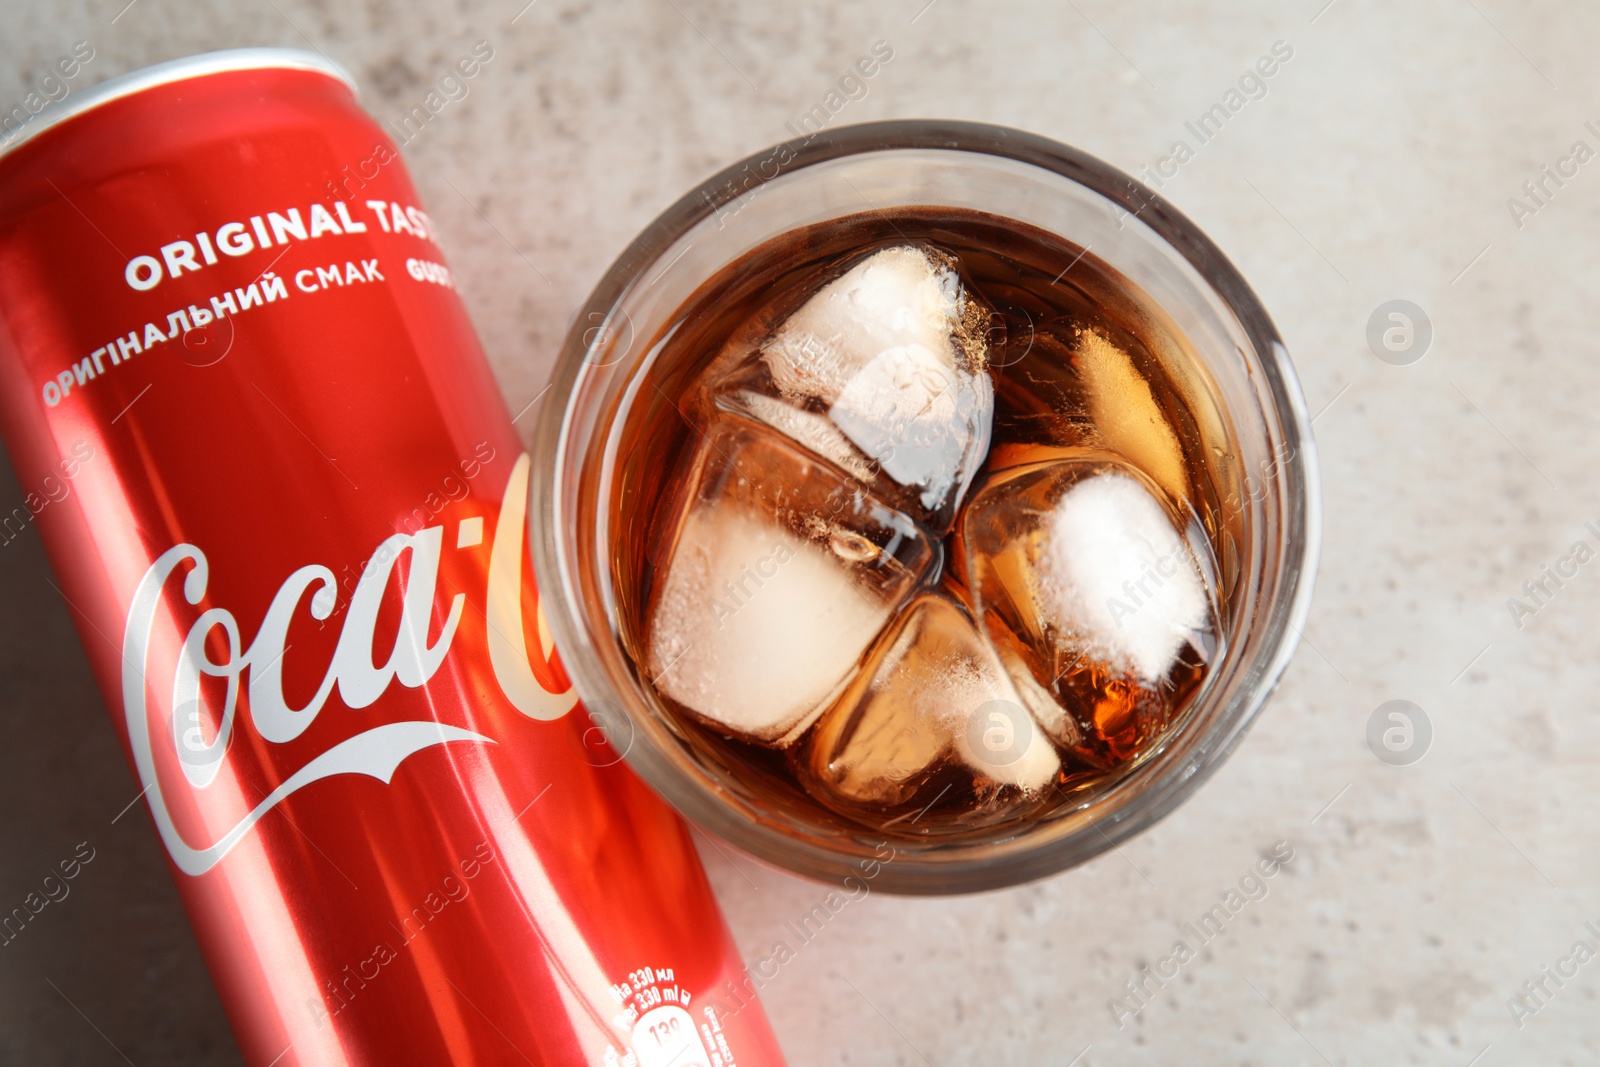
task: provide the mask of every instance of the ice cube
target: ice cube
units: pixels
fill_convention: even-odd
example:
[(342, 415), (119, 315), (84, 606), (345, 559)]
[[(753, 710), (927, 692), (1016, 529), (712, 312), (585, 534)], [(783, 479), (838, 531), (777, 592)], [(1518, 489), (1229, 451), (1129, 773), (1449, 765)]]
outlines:
[(817, 725), (808, 754), (809, 777), (828, 795), (850, 803), (895, 806), (911, 800), (940, 769), (956, 759), (987, 782), (1036, 792), (1051, 784), (1060, 766), (1059, 757), (1030, 717), (997, 654), (958, 603), (938, 593), (919, 594), (877, 643), (863, 668)]
[(1005, 439), (992, 448), (984, 466), (990, 472), (1067, 456), (1086, 447), (1118, 454), (1150, 478), (1170, 499), (1181, 500), (1189, 495), (1189, 477), (1178, 430), (1158, 397), (1180, 397), (1186, 416), (1194, 421), (1190, 435), (1220, 436), (1226, 431), (1214, 426), (1214, 410), (1182, 375), (1186, 360), (1157, 360), (1132, 336), (1111, 334), (1104, 326), (1087, 326), (1065, 319), (1042, 321), (1030, 338), (1030, 358), (1021, 365), (1000, 366), (996, 373), (997, 408), (995, 435)]
[(793, 406), (783, 401), (752, 390), (745, 389), (730, 392), (718, 398), (718, 406), (727, 411), (744, 414), (767, 424), (809, 451), (830, 461), (863, 482), (870, 483), (877, 474), (863, 456), (827, 417)]
[(1088, 643), (1092, 652), (1106, 653), (1112, 663), (1131, 664), (1146, 684), (1154, 684), (1166, 675), (1184, 644), (1207, 622), (1209, 606), (1205, 586), (1192, 550), (1154, 495), (1137, 478), (1107, 472), (1077, 483), (1062, 496), (1051, 516), (1045, 551), (1040, 560), (1046, 604), (1058, 628), (1094, 636)]
[[(881, 471), (923, 510), (947, 520), (974, 477), (988, 449), (994, 407), (993, 388), (986, 370), (983, 329), (988, 317), (943, 256), (930, 250), (906, 246), (881, 249), (820, 289), (756, 346), (772, 390), (793, 410), (822, 413), (837, 435), (822, 434), (813, 421), (787, 416), (768, 405), (754, 414), (813, 448), (847, 470)], [(719, 359), (712, 372), (737, 392), (750, 391), (748, 330)], [(840, 458), (843, 442), (855, 458)]]
[(684, 497), (661, 563), (646, 632), (646, 670), (658, 691), (731, 734), (768, 744), (787, 745), (809, 726), (854, 671), (870, 644), (922, 575), (935, 567), (940, 552), (906, 516), (871, 498), (857, 481), (842, 476), (775, 431), (745, 419), (724, 415), (708, 426), (686, 472)]
[[(993, 474), (969, 504), (962, 526), (961, 564), (993, 640), (1022, 698), (1051, 739), (1092, 765), (1107, 768), (1133, 756), (1168, 725), (1184, 699), (1198, 685), (1217, 640), (1215, 612), (1199, 561), (1210, 557), (1196, 523), (1184, 535), (1153, 485), (1119, 458), (1080, 449), (1074, 457)], [(1052, 717), (1044, 698), (1052, 698), (1061, 714)]]
[(1022, 704), (1047, 736), (1061, 748), (1074, 749), (1084, 743), (1084, 731), (1074, 717), (1068, 713), (1055, 695), (1035, 678), (1029, 665), (1027, 654), (1014, 634), (1001, 625), (989, 627), (989, 634), (996, 652), (1016, 690)]
[(777, 385), (786, 395), (830, 400), (837, 397), (864, 366), (888, 349), (913, 345), (925, 349), (945, 367), (978, 371), (984, 369), (981, 314), (977, 322), (966, 322), (970, 310), (977, 310), (950, 264), (924, 248), (904, 246), (883, 249), (866, 257), (840, 277), (824, 286), (783, 322), (762, 352)]
[(917, 343), (884, 349), (857, 373), (833, 403), (829, 411), (830, 419), (892, 478), (903, 486), (920, 487), (921, 506), (931, 511), (963, 496), (987, 451), (993, 410), (992, 386), (986, 374), (973, 375), (945, 363), (941, 356)]
[(962, 545), (964, 567), (980, 605), (994, 610), (1049, 670), (1058, 678), (1079, 657), (1130, 671), (1147, 686), (1165, 679), (1185, 646), (1208, 647), (1212, 621), (1211, 603), (1194, 549), (1145, 478), (1115, 458), (1085, 451), (1076, 459), (1017, 468), (991, 480), (973, 499), (964, 518)]
[(1095, 330), (1079, 329), (1072, 360), (1086, 391), (1087, 406), (1097, 440), (1107, 449), (1122, 455), (1145, 473), (1173, 499), (1185, 499), (1188, 494), (1188, 477), (1178, 437), (1152, 390), (1149, 379), (1136, 362), (1132, 354)]

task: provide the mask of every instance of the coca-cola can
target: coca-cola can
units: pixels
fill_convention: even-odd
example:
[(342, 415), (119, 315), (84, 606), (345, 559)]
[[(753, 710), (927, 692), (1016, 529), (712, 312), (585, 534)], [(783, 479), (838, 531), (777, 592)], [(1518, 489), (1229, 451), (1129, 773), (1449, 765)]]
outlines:
[(629, 1064), (638, 1067), (765, 1067), (782, 1062), (682, 821), (620, 763), (627, 737), (602, 737), (603, 715), (580, 708), (550, 638), (527, 556), (528, 461), (393, 141), (361, 110), (347, 74), (315, 54), (250, 49), (182, 59), (116, 79), (37, 119), (0, 154), (0, 408), (5, 445), (23, 485), (70, 476), (72, 492), (37, 515), (37, 524), (245, 1059), (252, 1064)]

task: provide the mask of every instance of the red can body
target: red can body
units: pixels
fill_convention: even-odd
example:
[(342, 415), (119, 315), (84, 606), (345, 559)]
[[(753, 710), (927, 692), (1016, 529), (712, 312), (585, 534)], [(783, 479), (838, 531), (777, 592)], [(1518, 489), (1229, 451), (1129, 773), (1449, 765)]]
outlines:
[(289, 52), (206, 56), (142, 73), (0, 155), (0, 417), (28, 504), (5, 523), (36, 521), (247, 1062), (254, 1064), (633, 1064), (639, 1067), (769, 1067), (782, 1062), (681, 820), (625, 769), (576, 700), (546, 635), (525, 543), (528, 462), (395, 147), (332, 67)]

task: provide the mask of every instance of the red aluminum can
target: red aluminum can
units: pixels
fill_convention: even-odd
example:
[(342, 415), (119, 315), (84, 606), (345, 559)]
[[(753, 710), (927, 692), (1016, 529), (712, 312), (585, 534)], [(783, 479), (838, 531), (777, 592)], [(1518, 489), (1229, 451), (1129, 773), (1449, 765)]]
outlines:
[(347, 75), (316, 55), (249, 49), (176, 61), (107, 83), (59, 115), (42, 114), (0, 157), (0, 402), (4, 438), (74, 618), (246, 1060), (253, 1064), (630, 1064), (639, 1067), (768, 1067), (782, 1062), (682, 821), (622, 766), (572, 692), (546, 633), (525, 544), (528, 462), (392, 140), (360, 109)]

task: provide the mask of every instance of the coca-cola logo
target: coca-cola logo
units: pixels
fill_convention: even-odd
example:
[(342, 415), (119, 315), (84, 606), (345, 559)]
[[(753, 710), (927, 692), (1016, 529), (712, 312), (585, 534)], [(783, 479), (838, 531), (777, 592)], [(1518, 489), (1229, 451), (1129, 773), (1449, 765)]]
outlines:
[[(372, 705), (395, 684), (414, 690), (425, 685), (448, 656), (464, 608), (465, 594), (454, 594), (440, 634), (429, 641), (445, 527), (433, 526), (390, 536), (374, 551), (350, 597), (334, 651), (321, 683), (307, 703), (294, 708), (284, 695), (283, 664), (291, 624), (299, 613), (321, 622), (333, 615), (338, 587), (334, 572), (319, 563), (301, 567), (282, 582), (248, 644), (237, 617), (225, 607), (209, 607), (194, 618), (181, 645), (171, 683), (171, 721), (158, 738), (149, 711), (151, 645), (161, 622), (169, 586), (180, 581), (183, 601), (196, 606), (205, 598), (213, 569), (202, 548), (184, 542), (167, 550), (149, 566), (132, 597), (124, 635), (122, 688), (127, 729), (136, 767), (161, 838), (177, 868), (198, 876), (215, 866), (260, 819), (288, 797), (325, 777), (360, 773), (388, 783), (404, 759), (424, 749), (453, 742), (495, 744), (494, 738), (427, 719), (383, 723), (348, 737), (307, 761), (215, 840), (196, 847), (178, 831), (157, 768), (157, 744), (174, 753), (189, 788), (200, 792), (213, 785), (228, 758), (241, 692), (247, 693), (249, 724), (264, 742), (282, 744), (295, 740), (315, 721), (336, 691), (344, 706), (358, 711)], [(486, 603), (488, 653), (494, 676), (511, 705), (530, 718), (549, 720), (565, 716), (578, 700), (569, 687), (553, 693), (534, 675), (523, 640), (523, 574), (529, 458), (524, 454), (516, 461), (504, 492), (491, 546)], [(397, 633), (387, 650), (375, 648), (379, 610), (402, 556), (409, 560)], [(553, 652), (541, 606), (535, 624), (545, 662)], [(221, 680), (221, 708), (210, 707), (202, 689), (206, 678)]]

